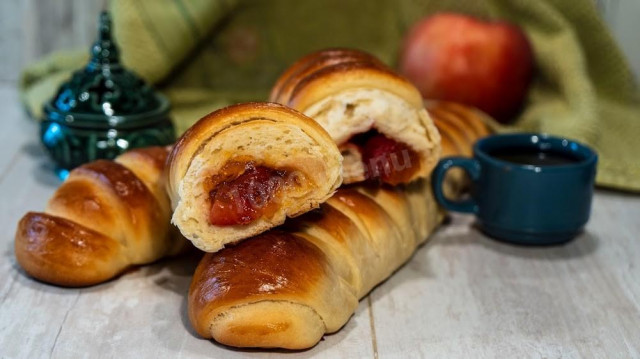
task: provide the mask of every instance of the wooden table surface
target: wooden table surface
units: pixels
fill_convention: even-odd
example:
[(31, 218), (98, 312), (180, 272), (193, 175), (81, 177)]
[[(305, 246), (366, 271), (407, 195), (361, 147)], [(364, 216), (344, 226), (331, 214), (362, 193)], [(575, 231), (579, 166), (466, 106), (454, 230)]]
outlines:
[[(339, 333), (327, 336), (317, 346), (307, 351), (286, 353), (289, 358), (323, 357), (360, 358), (460, 357), (609, 358), (640, 357), (640, 196), (599, 190), (595, 197), (592, 216), (585, 233), (567, 245), (542, 248), (513, 246), (488, 239), (475, 229), (471, 216), (455, 215), (449, 224), (442, 226), (406, 265), (362, 300), (356, 313)], [(25, 119), (16, 91), (12, 87), (0, 86), (0, 102), (3, 130), (0, 134), (0, 228), (4, 228), (0, 241), (0, 358), (201, 358), (280, 357), (284, 353), (231, 349), (195, 336), (186, 316), (186, 294), (195, 262), (194, 257), (166, 260), (134, 271), (105, 284), (83, 289), (65, 289), (39, 283), (26, 276), (17, 265), (13, 252), (13, 235), (19, 218), (28, 210), (41, 210), (59, 182), (52, 173), (52, 166), (38, 143), (38, 125)]]

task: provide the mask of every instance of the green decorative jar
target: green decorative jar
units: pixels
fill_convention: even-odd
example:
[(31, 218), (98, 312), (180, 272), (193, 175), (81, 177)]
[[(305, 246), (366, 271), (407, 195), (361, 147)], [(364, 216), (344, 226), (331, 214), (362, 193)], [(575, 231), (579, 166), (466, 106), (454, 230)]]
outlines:
[(45, 117), (41, 125), (41, 140), (56, 164), (56, 173), (61, 179), (65, 179), (71, 169), (84, 163), (100, 159), (111, 159), (131, 148), (159, 145), (167, 145), (175, 142), (175, 131), (169, 116), (170, 105), (168, 100), (149, 86), (140, 78), (123, 67), (120, 62), (118, 49), (112, 38), (110, 16), (105, 11), (100, 15), (98, 39), (91, 48), (91, 59), (84, 69), (75, 72), (70, 80), (61, 86), (53, 99), (44, 105)]

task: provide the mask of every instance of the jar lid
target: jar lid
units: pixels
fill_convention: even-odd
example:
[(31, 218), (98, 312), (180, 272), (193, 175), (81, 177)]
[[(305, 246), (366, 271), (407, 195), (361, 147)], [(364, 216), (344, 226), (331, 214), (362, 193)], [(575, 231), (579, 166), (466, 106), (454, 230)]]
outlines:
[(138, 76), (124, 67), (120, 61), (118, 48), (112, 37), (112, 28), (110, 15), (106, 12), (101, 12), (98, 29), (98, 37), (91, 49), (91, 57), (89, 63), (82, 69), (75, 72), (69, 81), (62, 85), (52, 100), (45, 104), (44, 111), (48, 120), (64, 123), (68, 126), (77, 127), (107, 128), (127, 128), (143, 126), (165, 119), (169, 109), (169, 101), (163, 96), (157, 93)]

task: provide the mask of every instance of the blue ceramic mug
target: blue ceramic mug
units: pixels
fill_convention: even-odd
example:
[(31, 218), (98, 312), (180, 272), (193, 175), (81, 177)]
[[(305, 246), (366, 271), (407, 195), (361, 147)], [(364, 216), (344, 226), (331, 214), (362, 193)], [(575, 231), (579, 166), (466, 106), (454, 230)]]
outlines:
[[(589, 220), (596, 170), (597, 154), (587, 146), (568, 139), (539, 134), (504, 134), (485, 137), (474, 144), (474, 158), (450, 157), (442, 159), (434, 170), (432, 178), (433, 191), (438, 202), (447, 210), (475, 214), (480, 228), (488, 235), (500, 240), (524, 244), (555, 244), (565, 242), (575, 237)], [(446, 171), (453, 167), (461, 167), (467, 172), (471, 180), (470, 198), (459, 201), (450, 200), (443, 195), (442, 186)]]

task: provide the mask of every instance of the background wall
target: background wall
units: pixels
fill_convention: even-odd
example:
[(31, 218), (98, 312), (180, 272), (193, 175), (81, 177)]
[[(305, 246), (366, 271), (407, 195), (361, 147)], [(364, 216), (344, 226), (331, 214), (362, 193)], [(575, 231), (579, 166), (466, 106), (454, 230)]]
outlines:
[[(0, 63), (0, 82), (15, 82), (19, 78), (20, 68), (52, 51), (88, 47), (95, 37), (97, 16), (107, 0), (0, 0), (0, 55), (2, 59)], [(637, 78), (640, 79), (640, 0), (594, 0), (610, 27), (614, 36), (622, 47)]]
[(595, 0), (597, 6), (600, 10), (605, 21), (609, 25), (614, 37), (617, 41), (626, 55), (627, 59), (633, 70), (637, 81), (640, 85), (640, 0)]
[(0, 55), (2, 59), (0, 63), (0, 81), (16, 81), (19, 77), (20, 69), (27, 64), (54, 50), (73, 49), (85, 46), (88, 52), (88, 45), (93, 42), (96, 35), (96, 25), (97, 17), (106, 0), (0, 0)]

